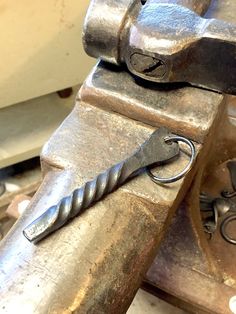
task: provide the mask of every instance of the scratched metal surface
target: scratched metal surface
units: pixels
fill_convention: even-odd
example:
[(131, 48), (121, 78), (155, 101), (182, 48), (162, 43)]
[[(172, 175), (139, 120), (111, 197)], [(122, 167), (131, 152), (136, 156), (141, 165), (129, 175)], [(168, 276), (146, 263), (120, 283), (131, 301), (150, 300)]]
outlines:
[[(148, 126), (115, 114), (110, 113), (86, 104), (77, 103), (75, 110), (55, 134), (44, 150), (42, 157), (46, 175), (43, 183), (28, 209), (9, 234), (1, 244), (1, 273), (0, 277), (1, 287), (0, 306), (4, 313), (14, 313), (19, 306), (24, 313), (45, 313), (46, 309), (50, 313), (69, 313), (74, 311), (80, 313), (100, 313), (127, 309), (136, 289), (130, 287), (139, 286), (142, 272), (140, 268), (146, 270), (147, 260), (151, 257), (154, 247), (159, 243), (163, 228), (179, 201), (176, 197), (186, 189), (188, 185), (184, 180), (169, 187), (156, 186), (146, 175), (134, 180), (91, 208), (79, 218), (74, 220), (67, 226), (51, 236), (37, 246), (31, 244), (22, 236), (22, 229), (46, 208), (58, 201), (61, 196), (68, 194), (72, 189), (103, 169), (125, 156), (129, 153), (148, 136), (152, 129)], [(163, 174), (167, 175), (176, 171), (186, 163), (187, 157), (183, 155), (182, 160), (167, 170)], [(50, 166), (51, 171), (46, 170)]]

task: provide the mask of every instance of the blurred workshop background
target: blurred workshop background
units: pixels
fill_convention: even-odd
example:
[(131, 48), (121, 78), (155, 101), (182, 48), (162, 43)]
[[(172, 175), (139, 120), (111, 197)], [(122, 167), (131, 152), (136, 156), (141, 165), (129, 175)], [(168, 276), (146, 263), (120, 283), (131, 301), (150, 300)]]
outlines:
[[(3, 44), (0, 53), (0, 87), (1, 91), (0, 98), (0, 168), (34, 157), (39, 155), (42, 145), (70, 111), (74, 103), (75, 96), (78, 90), (78, 85), (82, 83), (95, 61), (86, 55), (82, 46), (82, 27), (89, 0), (79, 1), (74, 0), (66, 1), (59, 0), (37, 1), (26, 0), (18, 1), (11, 1), (3, 0), (0, 4), (0, 37)], [(73, 86), (73, 93), (70, 92)]]

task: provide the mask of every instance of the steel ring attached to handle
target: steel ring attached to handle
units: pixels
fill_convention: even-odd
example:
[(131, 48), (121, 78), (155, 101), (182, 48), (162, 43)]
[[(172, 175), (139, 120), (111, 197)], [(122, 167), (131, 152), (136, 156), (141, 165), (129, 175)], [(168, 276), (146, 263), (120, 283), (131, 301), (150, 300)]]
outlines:
[(185, 169), (178, 174), (169, 178), (162, 178), (155, 175), (151, 172), (151, 167), (147, 167), (146, 170), (147, 173), (150, 177), (155, 183), (164, 184), (173, 183), (183, 178), (190, 170), (195, 160), (196, 156), (196, 150), (194, 144), (188, 139), (184, 137), (174, 135), (170, 135), (164, 140), (168, 143), (169, 142), (182, 142), (186, 144), (190, 147), (191, 153), (191, 157), (189, 162)]
[(233, 221), (234, 220), (236, 220), (236, 215), (231, 215), (226, 218), (225, 218), (221, 224), (220, 231), (223, 238), (228, 242), (232, 244), (236, 245), (236, 239), (234, 239), (227, 234), (226, 229), (229, 223)]

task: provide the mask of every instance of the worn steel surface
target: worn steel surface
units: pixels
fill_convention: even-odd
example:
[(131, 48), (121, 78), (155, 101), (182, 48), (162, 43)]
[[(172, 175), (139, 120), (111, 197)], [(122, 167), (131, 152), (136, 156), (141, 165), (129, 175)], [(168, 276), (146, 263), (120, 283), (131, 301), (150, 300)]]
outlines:
[[(15, 313), (20, 307), (24, 313), (89, 313), (124, 313), (131, 301), (151, 260), (166, 225), (190, 183), (193, 172), (185, 180), (167, 187), (159, 186), (151, 182), (147, 174), (135, 179), (93, 207), (71, 223), (36, 246), (30, 243), (24, 238), (22, 231), (26, 225), (43, 212), (45, 207), (52, 205), (59, 200), (62, 195), (67, 195), (77, 186), (90, 179), (98, 172), (130, 154), (153, 130), (148, 126), (82, 103), (77, 103), (75, 110), (53, 137), (45, 148), (42, 158), (45, 177), (42, 185), (29, 207), (1, 244), (0, 269), (1, 296), (0, 305), (2, 313)], [(162, 175), (168, 175), (180, 170), (186, 162), (187, 156), (182, 155), (181, 160), (164, 171)]]
[[(211, 239), (204, 234), (200, 215), (199, 202), (199, 192), (204, 191), (216, 197), (220, 194), (222, 190), (231, 186), (229, 174), (227, 170), (225, 161), (236, 156), (236, 140), (235, 136), (236, 132), (236, 128), (234, 124), (230, 123), (226, 114), (223, 116), (217, 132), (215, 136), (218, 140), (213, 142), (208, 164), (205, 170), (199, 171), (191, 192), (179, 208), (163, 241), (153, 264), (149, 270), (146, 277), (148, 282), (165, 292), (162, 296), (167, 300), (176, 304), (194, 313), (208, 313), (227, 314), (232, 313), (229, 306), (231, 298), (236, 295), (236, 272), (234, 261), (236, 257), (235, 247), (223, 240), (220, 234), (219, 227)], [(154, 293), (155, 289), (149, 287)]]
[[(178, 210), (174, 218), (165, 238), (162, 243), (157, 256), (146, 277), (148, 282), (157, 287), (169, 295), (163, 297), (169, 301), (193, 313), (226, 314), (232, 314), (229, 308), (229, 301), (236, 293), (235, 285), (232, 285), (233, 278), (226, 275), (223, 269), (217, 267), (217, 259), (213, 259), (215, 270), (212, 269), (211, 259), (203, 248), (199, 239), (199, 234), (196, 229), (192, 216), (192, 209), (189, 208), (189, 204), (193, 202), (192, 198), (186, 200)], [(220, 253), (220, 247), (218, 247), (218, 257), (228, 256), (228, 263), (232, 263), (233, 256), (226, 252), (229, 248), (228, 246)], [(220, 245), (219, 240), (214, 239), (215, 245)]]
[[(103, 6), (109, 5), (111, 1), (98, 1), (94, 0), (90, 8), (85, 25), (84, 40), (85, 51), (92, 56), (101, 58), (117, 64), (126, 63), (130, 71), (136, 76), (149, 81), (162, 83), (175, 82), (188, 82), (193, 85), (234, 94), (236, 93), (236, 71), (231, 70), (236, 68), (236, 25), (219, 20), (203, 18), (190, 9), (203, 13), (210, 1), (199, 1), (197, 6), (195, 1), (188, 1), (188, 8), (184, 7), (185, 1), (171, 1), (149, 0), (141, 5), (141, 1), (130, 1), (126, 3), (127, 11), (122, 12), (123, 16), (115, 20), (117, 24), (113, 28), (113, 23)], [(111, 36), (118, 26), (115, 45), (111, 45), (109, 41)], [(115, 12), (119, 10), (119, 3), (115, 2)], [(110, 54), (116, 54), (115, 60), (109, 59)], [(122, 8), (126, 4), (122, 3)]]
[[(151, 126), (91, 105), (83, 101), (78, 101), (74, 110), (45, 147), (42, 156), (42, 163), (44, 175), (44, 181), (29, 207), (24, 214), (1, 244), (0, 267), (0, 278), (1, 290), (0, 307), (3, 313), (15, 313), (19, 307), (26, 313), (69, 313), (73, 312), (80, 313), (125, 313), (155, 253), (167, 225), (189, 186), (193, 171), (183, 180), (169, 186), (160, 186), (155, 184), (145, 175), (133, 180), (82, 215), (79, 219), (73, 220), (70, 224), (36, 246), (29, 243), (22, 234), (24, 227), (43, 212), (45, 207), (49, 207), (57, 202), (63, 195), (67, 195), (77, 186), (91, 179), (94, 175), (130, 154), (154, 130)], [(207, 123), (201, 133), (202, 149), (198, 161), (199, 167), (212, 139), (212, 131), (217, 125), (224, 105), (222, 96), (208, 91), (202, 91), (198, 95), (198, 100), (201, 104), (198, 115), (192, 122), (192, 128), (196, 130), (196, 125), (200, 124), (200, 117), (207, 116)], [(167, 92), (156, 92), (154, 103), (163, 103), (162, 99), (166, 94), (173, 109), (170, 119), (166, 107), (149, 108), (144, 102), (144, 110), (151, 112), (157, 117), (157, 112), (164, 117), (167, 126), (174, 132), (179, 129), (179, 120), (186, 120), (185, 111), (179, 111), (174, 124), (174, 115), (180, 105), (186, 101), (186, 97), (193, 99), (194, 89), (190, 88), (186, 95), (179, 89)], [(161, 175), (170, 175), (182, 169), (189, 157), (183, 155), (178, 163), (174, 163), (161, 171)], [(101, 99), (114, 104), (118, 101), (116, 92), (109, 96), (98, 98), (97, 107)], [(126, 103), (127, 112), (134, 107), (131, 93), (131, 101)], [(93, 91), (96, 89), (96, 75), (88, 80), (94, 83)], [(86, 95), (83, 89), (87, 90), (88, 81), (79, 95)], [(207, 111), (209, 105), (212, 111)]]
[[(142, 2), (145, 3), (148, 1), (132, 0), (92, 0), (89, 7), (84, 26), (84, 34), (83, 39), (85, 51), (91, 56), (96, 58), (100, 57), (104, 60), (115, 64), (119, 64), (121, 60), (121, 50), (123, 46), (122, 42), (124, 35), (127, 35), (129, 26), (137, 16), (142, 6)], [(163, 3), (183, 5), (201, 15), (206, 12), (212, 0), (157, 0), (156, 3)]]
[(181, 5), (192, 10), (197, 13), (197, 14), (202, 15), (208, 11), (210, 5), (214, 0), (193, 0), (156, 0), (156, 2), (163, 3), (174, 4)]
[[(236, 294), (236, 272), (234, 260), (236, 259), (235, 247), (229, 243), (225, 242), (220, 233), (220, 228), (218, 228), (212, 238), (207, 237), (203, 232), (199, 206), (199, 192), (204, 191), (217, 197), (223, 189), (230, 187), (230, 180), (224, 160), (236, 156), (235, 152), (236, 140), (235, 136), (236, 132), (236, 127), (232, 125), (227, 128), (225, 126), (228, 121), (224, 120), (219, 127), (218, 138), (229, 138), (231, 133), (234, 132), (234, 142), (224, 141), (212, 145), (212, 150), (209, 164), (205, 171), (203, 177), (201, 171), (199, 171), (192, 189), (177, 211), (172, 223), (167, 232), (153, 264), (149, 270), (146, 277), (147, 282), (153, 286), (157, 287), (166, 293), (163, 297), (169, 301), (180, 306), (193, 313), (207, 313), (228, 314), (232, 313), (229, 306), (230, 301)], [(148, 286), (155, 294), (155, 289)], [(225, 115), (221, 120), (227, 119)], [(233, 234), (235, 237), (235, 230), (233, 230)], [(227, 149), (228, 153), (224, 154)]]
[[(235, 121), (236, 115), (236, 97), (228, 95), (227, 100), (229, 119), (225, 113), (221, 118), (222, 122), (219, 126), (218, 131), (215, 135), (215, 139), (212, 143), (211, 153), (208, 157), (209, 161), (204, 175), (200, 172), (197, 179), (191, 194), (187, 197), (178, 210), (174, 219), (162, 243), (154, 262), (146, 276), (147, 281), (153, 285), (147, 287), (155, 293), (157, 290), (154, 286), (163, 291), (162, 296), (167, 300), (187, 309), (188, 311), (196, 313), (210, 313), (227, 314), (232, 313), (229, 306), (230, 301), (236, 294), (236, 270), (234, 261), (236, 257), (235, 247), (226, 242), (222, 238), (218, 228), (211, 241), (204, 235), (201, 221), (199, 205), (199, 194), (200, 190), (216, 196), (220, 195), (221, 191), (227, 187), (230, 189), (230, 179), (224, 162), (236, 157), (236, 125)], [(233, 0), (228, 1), (214, 1), (206, 17), (215, 17), (231, 22), (235, 21), (235, 16), (236, 2)]]
[(125, 69), (115, 67), (101, 62), (97, 67), (95, 67), (85, 83), (79, 94), (83, 101), (87, 102), (110, 111), (115, 112), (139, 121), (144, 122), (155, 127), (162, 126), (169, 126), (174, 133), (182, 135), (198, 142), (203, 143), (212, 123), (216, 117), (218, 103), (224, 97), (216, 93), (212, 93), (208, 91), (190, 87), (177, 87), (174, 89), (161, 87), (151, 83), (143, 84), (134, 80)]

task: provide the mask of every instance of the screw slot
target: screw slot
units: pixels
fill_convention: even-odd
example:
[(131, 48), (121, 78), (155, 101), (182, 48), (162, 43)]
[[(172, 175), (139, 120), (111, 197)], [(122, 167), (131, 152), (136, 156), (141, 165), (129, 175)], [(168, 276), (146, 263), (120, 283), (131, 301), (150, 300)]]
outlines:
[(163, 77), (166, 73), (167, 72), (167, 68), (166, 63), (162, 60), (154, 57), (139, 53), (136, 52), (131, 55), (130, 59), (130, 63), (133, 69), (137, 72), (148, 77), (154, 77), (159, 78)]

